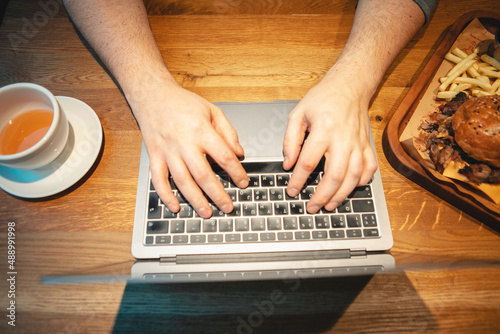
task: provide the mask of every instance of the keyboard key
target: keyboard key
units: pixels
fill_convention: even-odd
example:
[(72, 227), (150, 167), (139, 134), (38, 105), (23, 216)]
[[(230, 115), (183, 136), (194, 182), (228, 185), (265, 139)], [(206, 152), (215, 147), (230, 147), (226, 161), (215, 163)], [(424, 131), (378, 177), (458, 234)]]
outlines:
[(233, 230), (233, 219), (227, 218), (225, 219), (220, 219), (219, 222), (219, 232), (232, 232)]
[(331, 217), (331, 224), (332, 228), (344, 228), (346, 227), (346, 223), (345, 218), (343, 215), (334, 215), (332, 216)]
[(312, 234), (313, 239), (326, 239), (328, 234), (327, 235), (327, 231), (313, 231)]
[(177, 213), (174, 213), (171, 211), (166, 207), (164, 207), (163, 213), (163, 217), (164, 219), (168, 219), (177, 218)]
[(178, 214), (179, 218), (189, 218), (193, 217), (193, 211), (194, 211), (190, 205), (182, 205), (181, 204), (180, 209)]
[(233, 202), (236, 202), (237, 200), (237, 191), (234, 189), (226, 189), (226, 191)]
[(278, 240), (293, 240), (293, 232), (278, 232)]
[(374, 204), (372, 200), (352, 200), (352, 207), (354, 212), (373, 212), (374, 210)]
[(257, 205), (254, 203), (243, 203), (243, 216), (253, 216), (257, 215)]
[(225, 215), (225, 213), (218, 208), (218, 207), (213, 204), (210, 204), (212, 211), (212, 216), (215, 217), (224, 217)]
[(171, 223), (171, 233), (184, 233), (185, 225), (185, 221), (183, 220), (172, 220)]
[(357, 229), (353, 229), (355, 230), (347, 230), (347, 237), (350, 238), (358, 238), (362, 237), (362, 233), (361, 230)]
[(177, 235), (173, 236), (173, 242), (174, 244), (181, 243), (188, 243), (188, 236), (186, 235)]
[(186, 229), (188, 233), (196, 233), (201, 232), (201, 220), (195, 219), (197, 220), (188, 220), (186, 223)]
[(257, 175), (250, 175), (249, 178), (249, 183), (248, 187), (259, 187), (259, 176)]
[(347, 226), (351, 228), (354, 227), (361, 227), (361, 219), (359, 215), (347, 215)]
[(235, 230), (238, 231), (249, 231), (249, 219), (247, 218), (238, 218), (236, 219), (235, 220)]
[(261, 175), (261, 186), (264, 187), (274, 187), (275, 184), (274, 175), (268, 174), (270, 175)]
[(205, 243), (206, 241), (206, 236), (204, 235), (191, 235), (190, 240), (191, 243)]
[(368, 184), (367, 186), (356, 187), (353, 191), (349, 196), (351, 198), (368, 198), (372, 197), (371, 188)]
[(351, 205), (349, 200), (345, 200), (337, 209), (337, 211), (340, 213), (348, 213), (352, 211), (351, 209)]
[(378, 237), (379, 235), (379, 231), (376, 229), (367, 229), (363, 230), (363, 233), (365, 237)]
[(309, 186), (303, 189), (302, 190), (300, 195), (302, 200), (309, 200), (311, 198), (314, 193), (314, 188)]
[(285, 202), (277, 202), (275, 203), (274, 204), (274, 214), (277, 215), (288, 215), (288, 204)]
[(155, 244), (170, 244), (171, 240), (171, 236), (156, 236), (155, 240)]
[(259, 236), (258, 233), (244, 233), (243, 236), (243, 241), (257, 241), (259, 240)]
[(309, 231), (299, 231), (295, 232), (295, 238), (299, 240), (299, 239), (302, 240), (310, 239), (311, 237), (311, 236)]
[(271, 189), (269, 189), (269, 197), (271, 201), (280, 201), (284, 199), (283, 190), (284, 189), (273, 188)]
[(290, 177), (290, 175), (288, 174), (280, 174), (276, 175), (276, 180), (277, 186), (282, 187), (286, 187), (288, 184)]
[(298, 229), (297, 217), (284, 217), (283, 219), (284, 229), (288, 230), (297, 229)]
[(328, 228), (329, 226), (329, 217), (325, 215), (320, 215), (322, 216), (315, 216), (315, 220), (316, 228)]
[(262, 233), (260, 236), (261, 241), (272, 241), (276, 240), (276, 234), (274, 233)]
[(363, 214), (362, 216), (363, 226), (366, 227), (376, 227), (377, 225), (375, 214)]
[(203, 232), (216, 232), (217, 230), (217, 223), (216, 219), (205, 219), (203, 222)]
[(288, 202), (289, 201), (299, 200), (300, 196), (300, 194), (297, 195), (293, 197), (289, 196), (287, 192), (285, 190), (285, 198)]
[(241, 204), (237, 203), (236, 203), (234, 204), (233, 205), (233, 210), (229, 213), (226, 215), (232, 217), (236, 217), (241, 215)]
[(153, 236), (147, 236), (145, 239), (145, 244), (148, 245), (152, 245), (154, 241), (154, 240)]
[(229, 188), (230, 182), (230, 177), (226, 174), (222, 174), (224, 175), (217, 175), (217, 177), (222, 184), (224, 188)]
[(303, 217), (299, 217), (299, 221), (300, 229), (312, 229), (314, 228), (314, 224), (313, 217), (311, 216), (301, 216)]
[(268, 193), (267, 189), (254, 189), (253, 194), (254, 192), (254, 200), (257, 201), (267, 201), (268, 199)]
[(207, 236), (207, 238), (209, 243), (219, 243), (223, 242), (223, 235), (221, 234), (211, 234)]
[(266, 227), (265, 220), (266, 219), (258, 217), (260, 218), (251, 218), (251, 221), (252, 231), (258, 231), (265, 230)]
[(267, 219), (267, 224), (268, 230), (280, 230), (282, 229), (281, 222), (281, 218), (279, 217), (270, 217), (268, 218)]
[(239, 242), (241, 238), (240, 234), (226, 234), (225, 239), (226, 242)]
[(238, 199), (240, 202), (251, 201), (252, 201), (252, 190), (250, 189), (240, 189), (238, 192)]
[(308, 178), (306, 182), (307, 185), (318, 185), (321, 179), (320, 174), (318, 173), (311, 173)]
[(344, 230), (330, 230), (329, 232), (330, 238), (334, 239), (343, 238), (345, 237), (345, 233)]
[(146, 233), (149, 234), (153, 234), (168, 233), (169, 228), (169, 224), (168, 221), (148, 221), (147, 224), (147, 229)]
[(272, 215), (273, 211), (272, 207), (272, 203), (259, 203), (259, 214), (263, 216)]
[(161, 218), (161, 206), (159, 206), (159, 197), (156, 192), (151, 192), (149, 193), (148, 214), (148, 219), (157, 219)]
[(291, 202), (290, 205), (290, 214), (295, 215), (305, 214), (304, 204), (303, 202)]

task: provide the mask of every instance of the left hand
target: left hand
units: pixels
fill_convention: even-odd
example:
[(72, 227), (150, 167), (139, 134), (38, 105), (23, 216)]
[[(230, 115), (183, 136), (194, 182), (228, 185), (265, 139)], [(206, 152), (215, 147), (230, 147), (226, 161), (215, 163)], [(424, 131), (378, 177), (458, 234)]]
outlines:
[[(346, 83), (353, 82), (352, 78), (347, 78), (331, 70), (321, 82), (309, 91), (290, 114), (283, 145), (285, 158), (284, 163), (284, 169), (290, 169), (295, 165), (287, 189), (288, 194), (293, 197), (300, 193), (308, 177), (324, 156), (325, 160), (324, 173), (316, 191), (307, 204), (307, 211), (314, 214), (323, 207), (328, 210), (333, 210), (344, 201), (356, 186), (367, 184), (371, 179), (377, 168), (377, 163), (375, 155), (370, 145), (368, 109), (369, 97), (365, 96), (363, 89)], [(310, 133), (304, 142), (306, 132)]]

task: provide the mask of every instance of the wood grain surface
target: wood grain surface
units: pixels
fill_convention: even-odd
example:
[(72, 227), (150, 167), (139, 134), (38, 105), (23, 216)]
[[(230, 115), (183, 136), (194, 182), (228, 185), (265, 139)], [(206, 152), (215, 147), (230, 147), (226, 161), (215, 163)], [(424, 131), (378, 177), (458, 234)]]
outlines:
[[(251, 329), (254, 333), (397, 332), (500, 333), (500, 234), (494, 227), (468, 215), (404, 176), (405, 170), (396, 170), (389, 164), (382, 149), (382, 135), (388, 122), (438, 46), (438, 41), (459, 16), (472, 10), (500, 10), (500, 0), (441, 0), (435, 14), (392, 64), (371, 104), (369, 111), (395, 242), (391, 252), (397, 263), (399, 271), (362, 278), (303, 281), (295, 292), (284, 282), (246, 282), (230, 284), (158, 285), (130, 285), (122, 281), (134, 260), (130, 251), (141, 143), (141, 134), (122, 94), (87, 44), (75, 30), (63, 7), (58, 4), (50, 14), (40, 5), (51, 1), (10, 0), (0, 30), (0, 86), (18, 82), (34, 82), (45, 86), (56, 95), (71, 96), (86, 102), (95, 110), (102, 123), (105, 141), (101, 157), (89, 175), (68, 191), (43, 200), (25, 200), (0, 192), (0, 333), (119, 333), (126, 332), (205, 333), (237, 333), (239, 327), (256, 309), (255, 303), (268, 299), (272, 290), (281, 289), (288, 300)], [(339, 55), (347, 39), (355, 10), (355, 1), (207, 0), (147, 0), (146, 4), (152, 28), (166, 63), (179, 83), (211, 101), (245, 101), (299, 99), (320, 80)], [(7, 226), (8, 222), (16, 222), (16, 328), (7, 325)], [(114, 278), (111, 283), (50, 285), (43, 282), (45, 276), (101, 272)], [(29, 31), (27, 22), (38, 24), (35, 31)]]

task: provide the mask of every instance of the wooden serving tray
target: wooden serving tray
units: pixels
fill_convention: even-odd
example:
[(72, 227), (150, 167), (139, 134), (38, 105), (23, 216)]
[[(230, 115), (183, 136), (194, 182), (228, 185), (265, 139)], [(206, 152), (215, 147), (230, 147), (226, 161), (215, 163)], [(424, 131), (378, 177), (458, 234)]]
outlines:
[(390, 163), (399, 173), (455, 206), (483, 223), (487, 224), (496, 230), (500, 230), (500, 205), (496, 204), (480, 191), (468, 184), (447, 178), (424, 167), (425, 163), (416, 150), (412, 151), (401, 144), (400, 137), (429, 86), (436, 72), (443, 61), (444, 57), (463, 30), (475, 19), (479, 19), (483, 26), (492, 32), (495, 27), (499, 27), (500, 13), (485, 11), (472, 11), (460, 17), (443, 35), (438, 47), (388, 123), (384, 131), (382, 144), (386, 157)]

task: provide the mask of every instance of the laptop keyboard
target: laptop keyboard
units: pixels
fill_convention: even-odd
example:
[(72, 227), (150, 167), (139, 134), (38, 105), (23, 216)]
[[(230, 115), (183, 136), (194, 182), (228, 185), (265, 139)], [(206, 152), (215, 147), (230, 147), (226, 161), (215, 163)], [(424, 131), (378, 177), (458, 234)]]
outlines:
[(164, 205), (151, 184), (149, 188), (149, 199), (144, 241), (145, 245), (166, 245), (236, 243), (285, 242), (302, 242), (310, 240), (336, 240), (362, 238), (380, 238), (380, 232), (376, 217), (371, 185), (357, 187), (345, 201), (334, 211), (323, 210), (313, 215), (307, 213), (306, 208), (307, 201), (313, 194), (322, 176), (321, 168), (312, 173), (306, 185), (297, 197), (289, 197), (285, 191), (292, 172), (282, 170), (282, 162), (264, 163), (254, 163), (248, 162), (243, 165), (250, 179), (250, 185), (245, 189), (238, 189), (221, 169), (213, 168), (234, 203), (234, 210), (227, 215), (212, 204), (213, 214), (210, 219), (201, 219), (171, 181), (173, 190), (182, 205), (179, 213), (173, 213)]

